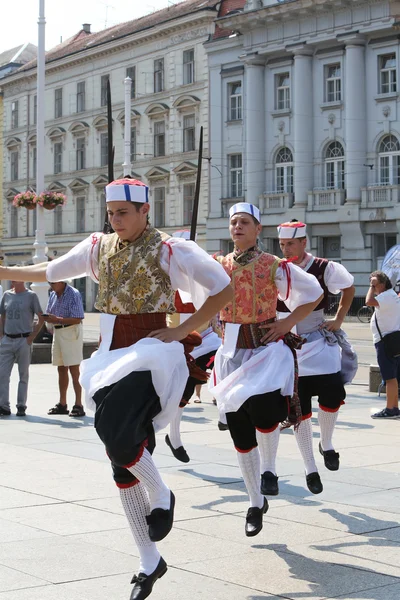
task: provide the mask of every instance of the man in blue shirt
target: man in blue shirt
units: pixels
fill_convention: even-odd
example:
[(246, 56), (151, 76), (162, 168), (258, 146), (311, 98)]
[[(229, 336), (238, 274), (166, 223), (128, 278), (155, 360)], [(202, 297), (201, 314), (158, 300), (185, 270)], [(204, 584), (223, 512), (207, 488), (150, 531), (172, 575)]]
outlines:
[[(52, 351), (52, 364), (58, 368), (60, 398), (58, 403), (47, 412), (51, 415), (68, 414), (72, 417), (81, 417), (85, 416), (81, 398), (82, 390), (79, 382), (80, 364), (83, 359), (83, 331), (82, 322), (84, 315), (82, 299), (79, 291), (71, 286), (64, 282), (50, 283), (51, 291), (44, 317), (47, 323), (51, 323), (54, 328)], [(71, 374), (75, 395), (75, 403), (70, 413), (67, 406), (67, 392), (69, 381), (68, 370)]]

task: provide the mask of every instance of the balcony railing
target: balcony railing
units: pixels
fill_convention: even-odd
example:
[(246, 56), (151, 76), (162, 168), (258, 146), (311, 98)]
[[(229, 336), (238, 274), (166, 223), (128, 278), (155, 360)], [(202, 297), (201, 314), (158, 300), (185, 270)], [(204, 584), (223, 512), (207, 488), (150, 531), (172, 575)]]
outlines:
[(345, 201), (345, 190), (341, 189), (323, 188), (314, 188), (314, 190), (308, 192), (308, 205), (309, 211), (316, 207), (322, 208), (323, 207), (334, 207), (343, 205)]
[(394, 204), (399, 202), (400, 194), (400, 185), (388, 185), (376, 183), (368, 185), (366, 188), (361, 188), (361, 206), (366, 207), (370, 205)]
[(294, 200), (294, 194), (286, 192), (278, 192), (274, 191), (272, 192), (266, 192), (259, 196), (259, 206), (261, 213), (274, 212), (274, 210), (281, 211), (292, 207)]

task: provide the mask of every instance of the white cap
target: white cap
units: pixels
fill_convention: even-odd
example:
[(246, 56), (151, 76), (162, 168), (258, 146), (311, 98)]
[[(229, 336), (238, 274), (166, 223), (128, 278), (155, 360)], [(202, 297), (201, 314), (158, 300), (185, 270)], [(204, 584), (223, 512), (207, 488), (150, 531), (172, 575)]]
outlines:
[(278, 239), (289, 239), (302, 238), (306, 237), (306, 226), (304, 223), (297, 221), (293, 221), (284, 223), (277, 227), (278, 233)]
[(106, 202), (115, 201), (125, 201), (143, 203), (149, 203), (148, 194), (148, 186), (138, 180), (126, 178), (124, 179), (116, 180), (112, 182), (105, 187), (106, 197)]
[(243, 202), (236, 204), (229, 209), (229, 216), (230, 218), (234, 215), (238, 213), (247, 213), (251, 215), (260, 223), (260, 213), (259, 208), (249, 203)]

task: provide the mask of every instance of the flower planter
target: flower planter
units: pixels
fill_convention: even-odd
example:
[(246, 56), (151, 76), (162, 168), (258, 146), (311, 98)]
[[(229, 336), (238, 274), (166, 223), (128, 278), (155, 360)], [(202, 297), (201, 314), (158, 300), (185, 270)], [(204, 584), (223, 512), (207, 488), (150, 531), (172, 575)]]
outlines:
[(36, 206), (37, 205), (24, 205), (24, 209), (25, 208), (28, 210), (35, 210)]
[(43, 208), (47, 210), (53, 210), (56, 206), (56, 204), (43, 204)]

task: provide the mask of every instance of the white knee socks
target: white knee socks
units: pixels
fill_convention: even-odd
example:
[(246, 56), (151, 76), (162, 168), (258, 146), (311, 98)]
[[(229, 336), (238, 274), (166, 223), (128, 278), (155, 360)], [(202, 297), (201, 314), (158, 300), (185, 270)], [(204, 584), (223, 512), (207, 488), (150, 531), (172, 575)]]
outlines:
[(263, 507), (264, 499), (260, 491), (260, 456), (258, 448), (254, 448), (248, 452), (237, 452), (237, 456), (239, 465), (250, 500), (250, 506), (261, 508)]
[(158, 564), (160, 557), (156, 544), (150, 540), (148, 530), (148, 525), (146, 521), (146, 516), (150, 514), (150, 508), (149, 499), (143, 485), (140, 482), (131, 487), (119, 490), (122, 504), (140, 555), (140, 563), (139, 572), (149, 575), (154, 571)]
[(175, 449), (179, 448), (179, 447), (183, 446), (180, 429), (181, 420), (183, 415), (183, 408), (179, 407), (173, 419), (170, 424), (170, 429), (169, 438), (172, 445)]
[(170, 490), (164, 483), (150, 453), (144, 448), (142, 456), (136, 464), (128, 468), (128, 469), (144, 486), (149, 496), (151, 509), (160, 508), (166, 510), (170, 508)]
[(256, 429), (256, 435), (260, 454), (261, 464), (261, 473), (269, 471), (276, 475), (276, 459), (280, 435), (280, 428), (279, 425), (272, 432), (264, 433)]
[(324, 411), (319, 406), (318, 413), (318, 420), (320, 428), (320, 440), (323, 451), (334, 450), (334, 447), (332, 441), (333, 434), (339, 411), (332, 412)]
[(300, 425), (294, 432), (295, 437), (304, 462), (306, 475), (313, 473), (318, 471), (315, 461), (313, 450), (313, 438), (311, 417), (301, 421)]

